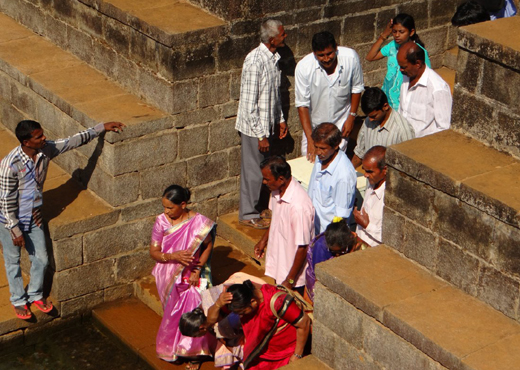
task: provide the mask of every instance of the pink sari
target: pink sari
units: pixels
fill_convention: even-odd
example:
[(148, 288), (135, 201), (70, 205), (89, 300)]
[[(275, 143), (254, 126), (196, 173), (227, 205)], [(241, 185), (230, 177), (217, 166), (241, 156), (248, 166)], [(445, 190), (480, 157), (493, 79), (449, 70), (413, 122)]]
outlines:
[[(164, 312), (163, 318), (157, 334), (156, 345), (157, 355), (163, 360), (172, 362), (181, 357), (212, 356), (211, 349), (215, 348), (214, 338), (208, 334), (202, 337), (194, 338), (183, 336), (178, 329), (179, 322), (182, 314), (190, 311), (199, 306), (201, 302), (201, 297), (197, 288), (192, 286), (186, 281), (199, 259), (201, 252), (200, 246), (207, 236), (214, 230), (215, 224), (212, 220), (198, 214), (178, 225), (172, 226), (168, 221), (165, 215), (161, 214), (157, 217), (152, 234), (152, 243), (161, 247), (161, 251), (165, 253), (171, 253), (184, 250), (190, 251), (195, 258), (194, 263), (187, 267), (172, 261), (165, 263), (158, 262), (151, 273), (154, 275)], [(207, 278), (210, 285), (211, 275), (208, 261), (201, 271), (201, 278)]]

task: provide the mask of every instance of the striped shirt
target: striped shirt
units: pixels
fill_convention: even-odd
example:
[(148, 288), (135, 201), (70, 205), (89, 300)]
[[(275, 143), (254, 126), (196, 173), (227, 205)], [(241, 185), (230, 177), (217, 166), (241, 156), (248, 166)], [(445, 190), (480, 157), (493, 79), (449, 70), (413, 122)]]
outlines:
[(280, 87), (281, 77), (281, 73), (278, 64), (280, 57), (278, 53), (273, 53), (262, 43), (246, 56), (242, 69), (240, 99), (235, 128), (241, 133), (251, 137), (261, 138), (262, 137), (269, 137), (273, 132), (274, 125), (284, 121), (281, 105)]
[(380, 127), (380, 122), (371, 122), (367, 116), (358, 134), (357, 145), (354, 150), (354, 152), (361, 160), (366, 152), (374, 146), (379, 145), (385, 146), (385, 147), (415, 138), (415, 131), (409, 122), (402, 116), (396, 110), (392, 109), (391, 113), (383, 127)]
[(46, 178), (49, 161), (58, 155), (72, 149), (76, 148), (89, 142), (104, 132), (104, 125), (100, 123), (94, 127), (76, 134), (68, 138), (54, 141), (47, 141), (44, 147), (37, 153), (35, 162), (23, 151), (21, 146), (14, 148), (0, 163), (0, 221), (10, 232), (13, 239), (22, 235), (22, 231), (29, 231), (32, 219), (38, 225), (41, 218), (40, 209), (42, 201), (43, 184)]

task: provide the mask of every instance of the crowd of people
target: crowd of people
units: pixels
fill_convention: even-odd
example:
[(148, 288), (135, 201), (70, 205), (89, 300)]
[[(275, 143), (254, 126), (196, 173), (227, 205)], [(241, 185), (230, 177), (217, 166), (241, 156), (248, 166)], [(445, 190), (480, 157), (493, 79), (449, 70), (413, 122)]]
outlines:
[[(190, 190), (177, 185), (169, 186), (162, 195), (163, 212), (157, 218), (152, 231), (150, 255), (156, 262), (153, 272), (164, 312), (156, 340), (158, 357), (166, 361), (186, 364), (188, 370), (198, 369), (202, 361), (213, 358), (216, 366), (227, 368), (241, 366), (247, 369), (276, 369), (303, 356), (311, 325), (307, 307), (314, 301), (315, 264), (355, 251), (376, 246), (382, 242), (381, 234), (387, 169), (385, 155), (387, 146), (438, 132), (450, 128), (452, 100), (449, 86), (431, 67), (426, 45), (420, 40), (412, 15), (400, 14), (390, 20), (366, 56), (367, 61), (387, 60), (387, 71), (382, 88), (365, 86), (359, 56), (354, 49), (338, 45), (333, 34), (327, 31), (317, 33), (312, 37), (311, 52), (300, 60), (295, 69), (295, 103), (302, 129), (301, 154), (314, 164), (307, 191), (292, 175), (291, 167), (284, 157), (271, 155), (272, 145), (289, 134), (283, 113), (280, 92), (281, 76), (278, 49), (285, 46), (286, 32), (281, 22), (269, 19), (261, 24), (260, 45), (248, 54), (243, 64), (240, 97), (236, 126), (241, 138), (240, 225), (266, 230), (254, 249), (257, 258), (265, 258), (265, 274), (275, 280), (276, 286), (244, 273), (235, 274), (220, 286), (212, 286), (210, 263), (215, 235), (215, 222), (189, 208)], [(48, 261), (41, 215), (43, 185), (50, 160), (62, 153), (88, 143), (105, 131), (120, 132), (125, 125), (116, 121), (101, 124), (65, 139), (48, 142), (38, 121), (23, 120), (15, 129), (19, 144), (0, 163), (0, 235), (14, 314), (21, 319), (32, 318), (31, 305), (47, 314), (55, 308), (43, 295), (43, 280)], [(514, 14), (516, 10), (511, 0), (486, 1), (472, 0), (460, 6), (452, 21), (457, 26)], [(352, 158), (345, 153), (360, 106), (365, 116)], [(29, 285), (24, 289), (20, 266), (20, 248), (28, 250), (31, 265)], [(357, 168), (361, 167), (368, 184), (361, 208), (356, 207)], [(268, 212), (261, 208), (260, 197), (262, 185), (270, 191)]]

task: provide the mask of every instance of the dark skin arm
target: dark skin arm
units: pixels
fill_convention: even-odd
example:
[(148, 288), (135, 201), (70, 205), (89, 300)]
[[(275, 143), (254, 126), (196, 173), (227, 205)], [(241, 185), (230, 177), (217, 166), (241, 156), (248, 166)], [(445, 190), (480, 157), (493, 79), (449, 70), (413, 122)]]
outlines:
[(305, 263), (307, 254), (307, 245), (298, 246), (293, 264), (286, 278), (281, 284), (289, 289), (293, 289), (293, 284), (289, 284), (289, 278), (295, 281)]
[(311, 136), (312, 134), (312, 127), (310, 115), (308, 107), (298, 107), (298, 112), (303, 131), (307, 139), (307, 158), (312, 164), (315, 160), (315, 150), (314, 143)]
[(205, 265), (210, 255), (213, 248), (213, 237), (209, 233), (203, 243), (202, 247), (204, 249), (199, 259), (199, 264), (197, 265), (197, 269), (193, 269), (190, 276), (189, 281), (192, 286), (198, 286), (201, 271), (200, 269)]
[(232, 302), (232, 294), (227, 292), (224, 290), (220, 295), (215, 304), (208, 309), (207, 320), (206, 325), (207, 323), (208, 327), (213, 325), (218, 322), (221, 318), (222, 314), (221, 307), (222, 307)]
[(354, 154), (352, 159), (351, 161), (354, 168), (356, 169), (362, 164), (362, 160), (355, 154)]
[[(295, 353), (301, 356), (303, 353), (305, 345), (306, 344), (310, 329), (310, 319), (305, 312), (304, 315), (300, 321), (294, 325), (296, 329), (296, 342)], [(292, 355), (289, 362), (294, 362), (300, 359), (294, 355)]]
[[(354, 126), (355, 118), (355, 117), (349, 114), (349, 115), (342, 128), (342, 137), (344, 138), (348, 138)], [(357, 113), (361, 97), (361, 93), (353, 93), (351, 96), (351, 107), (350, 112), (353, 113)]]
[(356, 206), (353, 211), (354, 218), (356, 223), (366, 229), (370, 221), (369, 217), (367, 213), (366, 214), (364, 208), (361, 209), (361, 211), (359, 211)]
[(269, 227), (258, 243), (255, 245), (254, 250), (256, 258), (260, 258), (264, 257), (265, 253), (265, 249), (267, 246), (269, 235), (269, 233), (270, 227)]
[(384, 42), (392, 33), (392, 20), (390, 20), (385, 29), (381, 34), (380, 36), (372, 46), (366, 57), (367, 62), (368, 61), (374, 61), (382, 59), (384, 57), (380, 51), (381, 47)]

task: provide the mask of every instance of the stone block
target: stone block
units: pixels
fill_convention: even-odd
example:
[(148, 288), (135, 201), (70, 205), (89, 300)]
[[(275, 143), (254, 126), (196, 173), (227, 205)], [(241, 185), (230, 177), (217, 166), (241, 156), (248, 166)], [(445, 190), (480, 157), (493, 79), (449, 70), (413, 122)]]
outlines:
[(439, 252), (437, 265), (435, 271), (437, 275), (471, 295), (475, 297), (479, 275), (479, 260), (473, 256), (461, 250), (460, 247), (455, 244), (449, 242), (442, 238), (439, 238)]
[[(316, 283), (315, 290), (315, 299), (314, 316), (315, 320), (319, 322), (347, 342), (358, 349), (362, 349), (363, 343), (363, 318), (364, 314), (346, 301), (338, 295), (332, 292), (319, 283)], [(342, 319), (338, 320), (339, 315)]]
[(80, 297), (61, 302), (61, 316), (65, 318), (89, 312), (96, 306), (104, 302), (104, 292), (101, 290), (96, 292), (84, 295)]
[(492, 243), (492, 239), (494, 223), (493, 218), (453, 197), (447, 195), (440, 192), (436, 192), (434, 202), (434, 206), (437, 211), (437, 218), (434, 225), (433, 230), (447, 240), (459, 245), (462, 249), (489, 261), (492, 253), (489, 247)]
[(234, 100), (238, 101), (240, 97), (241, 77), (241, 71), (239, 70), (237, 71), (233, 71), (231, 72), (230, 91), (230, 98)]
[(103, 33), (103, 38), (106, 43), (117, 52), (128, 58), (130, 52), (131, 36), (130, 30), (131, 28), (117, 20), (109, 17), (102, 17)]
[(220, 116), (220, 118), (224, 119), (236, 117), (238, 109), (238, 101), (232, 101), (227, 103), (226, 103), (219, 106)]
[(133, 202), (138, 198), (139, 192), (139, 173), (135, 172), (121, 175), (114, 177), (104, 172), (98, 165), (94, 170), (88, 182), (88, 187), (114, 207)]
[(239, 206), (240, 193), (238, 192), (232, 192), (234, 193), (230, 193), (220, 196), (218, 199), (218, 214), (219, 216), (225, 214), (226, 214), (237, 211)]
[(518, 247), (520, 244), (520, 230), (516, 227), (507, 224), (497, 220), (495, 222), (493, 241), (494, 252), (490, 262), (501, 271), (515, 276), (520, 278), (520, 251)]
[[(38, 344), (43, 347), (46, 345), (45, 342), (47, 338), (52, 337), (57, 337), (59, 332), (63, 330), (67, 327), (71, 328), (69, 327), (76, 325), (80, 325), (81, 317), (70, 317), (66, 318), (57, 318), (50, 321), (47, 319), (45, 323), (40, 322), (36, 325), (30, 327), (26, 329), (25, 333), (25, 340), (24, 345), (28, 347), (32, 347)], [(45, 360), (42, 360), (42, 363), (45, 363)]]
[(46, 36), (56, 44), (62, 48), (66, 49), (68, 44), (67, 33), (67, 24), (55, 18), (51, 15), (49, 13), (45, 13), (45, 24)]
[(232, 69), (241, 68), (241, 67), (246, 56), (251, 50), (258, 46), (258, 35), (251, 35), (238, 38), (232, 38), (228, 37), (219, 45), (217, 53), (218, 59), (219, 71), (226, 71)]
[(201, 43), (199, 37), (196, 43), (195, 39), (192, 43), (188, 43), (189, 47), (186, 51), (185, 58), (185, 71), (183, 71), (184, 78), (194, 78), (215, 73), (216, 62), (215, 59), (215, 47), (213, 42), (209, 41), (205, 43)]
[(127, 284), (123, 284), (108, 288), (104, 290), (104, 302), (111, 302), (116, 300), (125, 299), (131, 299), (134, 295), (134, 285), (131, 283)]
[(101, 38), (103, 34), (103, 18), (100, 14), (96, 9), (89, 6), (79, 6), (78, 9), (77, 19), (79, 28), (94, 37)]
[(152, 198), (151, 200), (141, 201), (135, 202), (130, 205), (121, 208), (121, 220), (124, 222), (128, 222), (143, 218), (152, 216), (160, 214), (163, 210), (161, 202), (159, 198), (162, 193), (156, 198)]
[(228, 162), (229, 164), (229, 176), (238, 176), (240, 175), (241, 167), (241, 151), (240, 147), (236, 147), (229, 150)]
[(479, 286), (477, 292), (477, 298), (489, 304), (497, 310), (514, 319), (518, 319), (517, 312), (519, 298), (520, 284), (519, 282), (505, 275), (493, 268), (484, 266), (480, 271)]
[(23, 113), (5, 100), (0, 98), (0, 113), (2, 118), (2, 122), (6, 127), (12, 131), (14, 131), (17, 124), (22, 120), (27, 119), (31, 119)]
[(497, 124), (496, 134), (492, 141), (490, 140), (485, 140), (499, 150), (508, 152), (517, 158), (520, 158), (520, 147), (517, 145), (520, 141), (520, 115), (513, 115), (508, 112), (499, 112)]
[(326, 30), (330, 32), (334, 35), (336, 40), (340, 40), (342, 25), (342, 20), (331, 20), (324, 22), (316, 23), (305, 25), (300, 26), (298, 32), (298, 36), (297, 43), (294, 45), (296, 46), (293, 50), (296, 56), (302, 57), (312, 51), (311, 46), (311, 42), (312, 38), (315, 33), (320, 32)]
[(200, 186), (194, 187), (190, 189), (192, 194), (190, 200), (195, 203), (201, 203), (208, 199), (216, 198), (222, 195), (229, 193), (236, 192), (237, 190), (237, 183), (236, 178), (229, 178), (224, 180), (214, 182)]
[(36, 117), (37, 113), (36, 107), (33, 103), (33, 92), (27, 88), (18, 83), (11, 83), (11, 104), (19, 110), (23, 112), (27, 115), (31, 117)]
[(178, 131), (179, 133), (179, 159), (184, 159), (193, 157), (199, 155), (208, 154), (208, 146), (209, 128), (207, 124), (202, 126), (191, 126)]
[(313, 338), (320, 338), (320, 340), (312, 340), (312, 351), (313, 355), (329, 366), (334, 369), (340, 369), (335, 366), (335, 346), (338, 340), (341, 341), (334, 333), (332, 330), (324, 325), (319, 321), (313, 321)]
[(481, 93), (488, 98), (496, 101), (505, 105), (515, 114), (520, 114), (520, 109), (516, 104), (520, 98), (520, 92), (516, 91), (516, 89), (504, 89), (502, 85), (504, 81), (508, 81), (509, 86), (517, 86), (520, 82), (520, 74), (519, 72), (490, 61), (484, 61), (483, 68), (483, 75), (486, 76), (486, 82), (481, 85)]
[[(459, 48), (459, 51), (457, 59), (457, 66), (456, 83), (469, 92), (475, 92), (480, 79), (483, 63), (483, 59), (479, 58), (476, 54), (470, 53), (463, 49)], [(459, 106), (454, 104), (454, 111), (458, 110)], [(452, 122), (457, 124), (457, 120), (453, 119)], [(454, 96), (454, 102), (458, 102), (457, 101)], [(459, 89), (458, 85), (455, 89)], [(460, 105), (461, 108), (464, 105)]]
[(83, 240), (82, 236), (77, 236), (53, 241), (52, 244), (52, 249), (53, 253), (51, 265), (54, 271), (60, 271), (81, 265), (83, 261)]
[[(387, 64), (387, 59), (385, 58), (381, 59), (377, 61), (373, 61), (371, 62), (366, 60), (364, 56), (368, 53), (371, 48), (372, 44), (365, 44), (367, 45), (362, 45), (355, 48), (356, 52), (358, 53), (359, 59), (361, 63), (362, 69), (364, 73), (364, 78), (367, 73), (374, 72), (372, 71), (383, 69), (384, 71), (383, 78), (386, 74)], [(376, 84), (367, 85), (365, 80), (365, 86), (375, 86)], [(381, 85), (381, 83), (378, 84)]]
[[(180, 111), (192, 109), (195, 107), (196, 101), (188, 101), (190, 100), (183, 101), (186, 105), (186, 107), (179, 107), (179, 86), (175, 85), (173, 86), (168, 82), (144, 69), (139, 69), (139, 93), (149, 102), (166, 112), (172, 113), (176, 113)], [(187, 90), (184, 98), (189, 99), (193, 94), (193, 96), (197, 93), (190, 94)]]
[(197, 107), (197, 96), (198, 82), (194, 81), (188, 81), (186, 82), (178, 82), (173, 84), (173, 98), (172, 107), (168, 111), (173, 114), (188, 111), (195, 110)]
[[(331, 1), (330, 4), (324, 7), (324, 18), (330, 18), (347, 16), (355, 13), (359, 13), (371, 10), (374, 8), (374, 0), (356, 0), (352, 1), (345, 2), (335, 1)], [(317, 19), (316, 18), (317, 9), (310, 9), (314, 14), (313, 20)], [(299, 17), (298, 19), (297, 17), (298, 23), (307, 23), (301, 21)]]
[(18, 4), (21, 8), (17, 19), (19, 22), (35, 32), (39, 34), (43, 34), (45, 29), (45, 13), (41, 12), (39, 8), (29, 2), (23, 1)]
[(225, 152), (217, 152), (209, 155), (206, 155), (194, 158), (187, 161), (188, 186), (191, 187), (205, 184), (223, 179), (228, 175), (228, 154)]
[(199, 81), (199, 106), (202, 107), (210, 106), (223, 103), (229, 101), (230, 87), (230, 74), (219, 74), (217, 75), (202, 77)]
[(430, 17), (429, 27), (443, 26), (444, 25), (451, 24), (451, 19), (455, 13), (457, 5), (457, 2), (449, 2), (442, 0), (434, 0), (430, 2), (430, 8), (429, 19)]
[[(95, 47), (96, 44), (90, 35), (68, 25), (66, 33), (67, 39), (66, 49), (85, 62), (90, 64), (95, 61), (97, 67), (99, 64), (105, 68), (99, 68), (104, 72), (109, 70), (108, 63), (104, 62), (111, 56), (108, 52), (102, 56), (106, 59), (100, 60), (95, 56), (93, 55), (97, 50)], [(112, 55), (111, 61), (114, 57)]]
[(90, 263), (104, 258), (116, 256), (120, 254), (125, 253), (139, 249), (147, 248), (150, 242), (150, 237), (155, 219), (153, 216), (133, 222), (121, 224), (111, 227), (101, 229), (84, 235), (84, 245), (83, 250), (85, 263)]
[(191, 205), (191, 209), (207, 217), (212, 220), (216, 220), (218, 215), (218, 200), (214, 198), (213, 199), (207, 200), (201, 203), (195, 203)]
[[(415, 23), (416, 29), (422, 31), (418, 33), (420, 37), (424, 42), (423, 31), (429, 27), (428, 22), (428, 0), (422, 0), (417, 2), (408, 2), (398, 1), (401, 3), (398, 7), (398, 13), (404, 13), (408, 14), (413, 15)], [(428, 45), (427, 49), (430, 54), (430, 49)]]
[(221, 120), (223, 121), (212, 122), (209, 127), (209, 148), (210, 152), (215, 152), (239, 145), (240, 143), (240, 137), (238, 133), (235, 129), (235, 119)]
[(63, 301), (82, 296), (83, 295), (99, 291), (115, 284), (115, 276), (114, 267), (115, 261), (112, 259), (106, 259), (92, 263), (83, 265), (70, 269), (55, 273), (53, 279), (53, 283), (51, 295), (60, 301)]
[(174, 124), (176, 128), (181, 128), (193, 125), (196, 125), (206, 123), (216, 119), (218, 119), (219, 113), (217, 107), (208, 107), (187, 112), (183, 112), (174, 116)]
[(116, 283), (128, 283), (149, 275), (155, 265), (155, 261), (150, 257), (148, 249), (140, 251), (128, 255), (122, 256), (116, 260)]
[(439, 250), (437, 243), (436, 236), (430, 230), (418, 225), (422, 222), (418, 219), (417, 223), (413, 222), (406, 222), (405, 227), (404, 235), (405, 233), (404, 253), (407, 257), (412, 259), (431, 270), (435, 267), (438, 258)]
[(77, 2), (73, 2), (66, 0), (53, 0), (53, 5), (52, 7), (53, 13), (56, 18), (60, 18), (64, 20), (69, 24), (77, 28), (77, 16), (80, 12), (79, 8), (83, 7), (83, 4)]
[(403, 215), (415, 221), (420, 221), (422, 225), (428, 228), (432, 226), (435, 215), (435, 211), (433, 208), (434, 192), (433, 188), (408, 176), (404, 173), (397, 171), (390, 167), (387, 172), (387, 178), (385, 194), (385, 205), (391, 208), (398, 210)]
[[(158, 61), (156, 60), (160, 54), (159, 49), (163, 48), (171, 52), (171, 49), (163, 45), (158, 43), (147, 35), (132, 29), (130, 33), (129, 58), (134, 62), (151, 70), (160, 72), (162, 74), (158, 69)], [(168, 77), (168, 75), (164, 73), (164, 77)]]
[[(447, 48), (447, 28), (445, 27), (428, 30), (420, 33), (421, 40), (424, 42), (425, 46), (428, 51), (429, 55), (434, 56), (439, 54), (443, 54)], [(421, 26), (417, 25), (417, 20), (416, 22), (416, 26), (421, 30)], [(415, 14), (413, 13), (407, 13), (410, 14)]]
[(140, 185), (141, 197), (144, 199), (154, 198), (156, 199), (161, 197), (165, 188), (173, 184), (177, 184), (181, 186), (186, 186), (187, 182), (187, 167), (186, 162), (178, 162), (169, 164), (141, 171), (140, 174)]
[[(369, 14), (365, 14), (347, 17), (344, 20), (343, 29), (347, 31), (342, 35), (341, 40), (341, 45), (353, 45), (371, 42), (374, 40), (376, 16), (376, 13)], [(350, 5), (349, 3), (344, 5)]]
[[(500, 135), (497, 125), (497, 121), (494, 117), (494, 108), (491, 102), (477, 97), (456, 86), (454, 93), (454, 108), (452, 112), (452, 125), (453, 129), (473, 137), (484, 142), (492, 143), (496, 137)], [(471, 106), (471, 109), (466, 108)]]
[(250, 35), (257, 35), (260, 29), (261, 20), (257, 19), (252, 20), (248, 19), (246, 20), (238, 20), (231, 22), (231, 28), (230, 33), (235, 36)]
[(403, 216), (387, 206), (385, 206), (384, 211), (382, 233), (382, 240), (384, 244), (392, 247), (404, 254), (404, 249), (405, 245), (404, 241), (405, 235), (405, 220), (404, 216)]
[(8, 350), (16, 350), (16, 349), (24, 346), (24, 330), (17, 330), (12, 332), (7, 333), (0, 336), (0, 344), (3, 353), (7, 353)]

